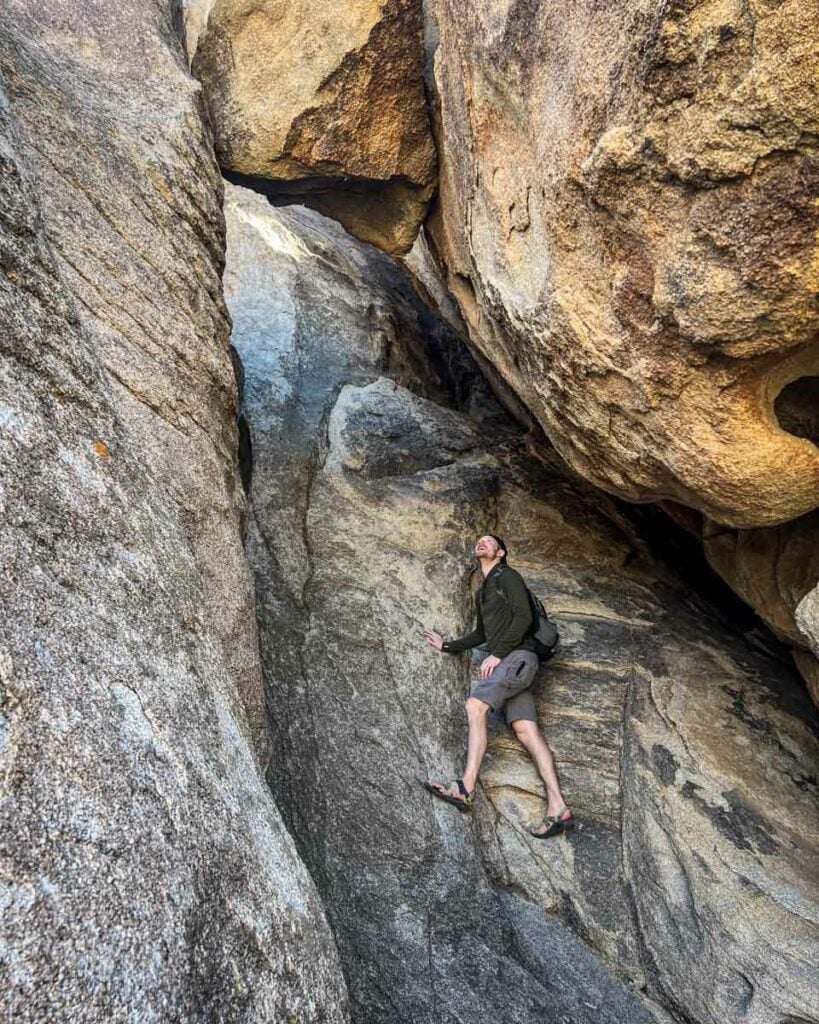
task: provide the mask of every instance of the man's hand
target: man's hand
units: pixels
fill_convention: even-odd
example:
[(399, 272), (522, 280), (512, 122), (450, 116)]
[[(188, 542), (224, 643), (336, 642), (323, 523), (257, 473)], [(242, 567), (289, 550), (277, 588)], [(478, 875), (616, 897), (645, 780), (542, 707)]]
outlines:
[(426, 629), (424, 632), (425, 639), (429, 644), (439, 650), (441, 650), (445, 639), (439, 634), (432, 630)]
[(480, 674), (481, 678), (487, 678), (500, 663), (501, 659), (495, 656), (489, 655), (481, 662), (480, 669)]

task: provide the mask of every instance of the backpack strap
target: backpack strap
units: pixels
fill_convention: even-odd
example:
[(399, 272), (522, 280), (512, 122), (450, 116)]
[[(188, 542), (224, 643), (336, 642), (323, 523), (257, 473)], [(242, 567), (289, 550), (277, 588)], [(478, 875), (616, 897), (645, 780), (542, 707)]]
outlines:
[[(532, 635), (536, 632), (539, 618), (540, 611), (543, 610), (543, 614), (546, 614), (538, 598), (533, 593), (526, 582), (521, 575), (527, 595), (532, 615), (532, 621), (526, 635)], [(509, 609), (510, 605), (506, 592), (499, 584), (496, 588)], [(502, 564), (502, 570), (510, 568), (507, 564)], [(502, 576), (499, 572), (498, 577)]]

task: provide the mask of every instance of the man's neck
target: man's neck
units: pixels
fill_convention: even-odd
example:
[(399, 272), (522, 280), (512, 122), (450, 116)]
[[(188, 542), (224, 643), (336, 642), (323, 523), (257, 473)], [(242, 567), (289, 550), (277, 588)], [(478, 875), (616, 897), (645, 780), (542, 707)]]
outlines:
[(501, 562), (500, 558), (489, 559), (487, 558), (480, 558), (479, 560), (484, 578), (486, 577), (493, 568)]

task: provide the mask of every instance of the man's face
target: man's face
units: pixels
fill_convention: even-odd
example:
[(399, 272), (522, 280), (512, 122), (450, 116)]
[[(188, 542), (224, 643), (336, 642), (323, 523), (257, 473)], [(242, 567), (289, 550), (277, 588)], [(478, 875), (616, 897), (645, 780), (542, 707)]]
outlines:
[(496, 557), (500, 549), (496, 541), (491, 536), (482, 536), (476, 543), (474, 553), (476, 558), (487, 558), (492, 559)]

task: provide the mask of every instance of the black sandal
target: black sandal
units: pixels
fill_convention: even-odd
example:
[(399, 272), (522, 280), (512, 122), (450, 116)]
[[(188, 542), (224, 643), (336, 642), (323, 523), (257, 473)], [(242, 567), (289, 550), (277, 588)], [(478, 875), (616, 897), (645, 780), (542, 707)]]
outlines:
[(533, 838), (540, 839), (545, 839), (559, 835), (573, 828), (575, 824), (574, 818), (570, 810), (568, 819), (561, 816), (569, 809), (564, 809), (559, 816), (547, 816), (542, 824), (546, 824), (548, 826), (546, 830), (542, 832), (527, 827), (527, 831)]
[(471, 808), (474, 800), (475, 790), (468, 792), (465, 787), (462, 779), (453, 780), (460, 791), (462, 798), (457, 797), (448, 791), (444, 791), (441, 784), (426, 782), (423, 783), (424, 787), (434, 796), (457, 807), (462, 812), (468, 812)]

